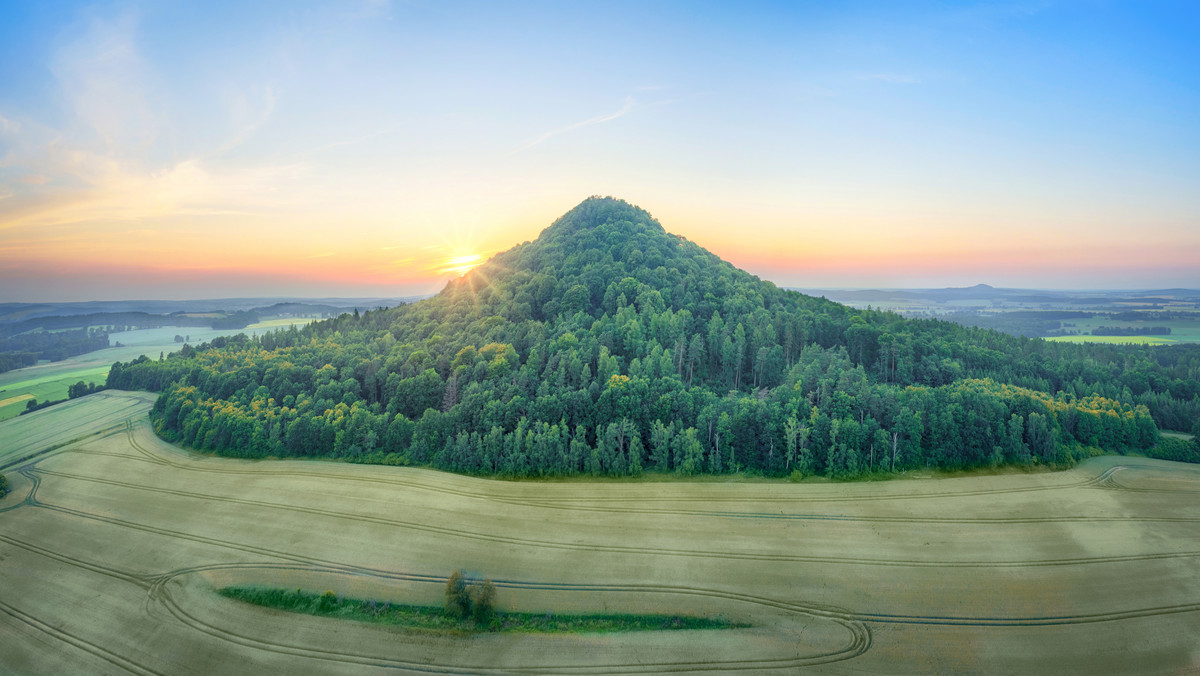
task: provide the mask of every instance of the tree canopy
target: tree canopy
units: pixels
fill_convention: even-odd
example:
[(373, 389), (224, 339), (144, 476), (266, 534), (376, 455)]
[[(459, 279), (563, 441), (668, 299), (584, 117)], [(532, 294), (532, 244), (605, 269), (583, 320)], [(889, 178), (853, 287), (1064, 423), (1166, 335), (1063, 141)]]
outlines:
[(1159, 442), (1158, 428), (1189, 429), (1200, 414), (1200, 349), (1189, 346), (1155, 347), (1057, 344), (934, 320), (910, 320), (888, 312), (861, 310), (779, 288), (735, 267), (682, 237), (669, 234), (647, 212), (617, 199), (591, 197), (556, 221), (534, 241), (516, 246), (448, 285), (434, 298), (385, 310), (370, 311), (258, 336), (221, 338), (155, 361), (144, 358), (112, 366), (108, 386), (161, 391), (153, 413), (157, 433), (188, 446), (241, 457), (316, 456), (390, 464), (418, 464), (462, 472), (524, 476), (587, 474), (630, 475), (649, 470), (687, 474), (750, 471), (776, 476), (796, 472), (848, 478), (872, 471), (926, 467), (960, 468), (1007, 463), (1063, 463), (1097, 451), (1147, 451)]

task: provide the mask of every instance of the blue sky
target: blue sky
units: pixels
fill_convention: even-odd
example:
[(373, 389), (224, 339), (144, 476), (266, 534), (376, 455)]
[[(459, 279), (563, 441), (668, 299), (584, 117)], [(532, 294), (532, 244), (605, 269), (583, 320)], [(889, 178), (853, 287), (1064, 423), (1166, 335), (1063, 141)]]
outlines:
[(257, 295), (394, 295), (433, 290), (454, 270), (453, 259), (493, 253), (528, 239), (589, 194), (612, 194), (646, 207), (668, 228), (781, 285), (820, 287), (991, 285), (1068, 288), (1200, 286), (1200, 4), (1180, 2), (820, 3), (379, 3), (3, 3), (0, 24), (0, 300)]

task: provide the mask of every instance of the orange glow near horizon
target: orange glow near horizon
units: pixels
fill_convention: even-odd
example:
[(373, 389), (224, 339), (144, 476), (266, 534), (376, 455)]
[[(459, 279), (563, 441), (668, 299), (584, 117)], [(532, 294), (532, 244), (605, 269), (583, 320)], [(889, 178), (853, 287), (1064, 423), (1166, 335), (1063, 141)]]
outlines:
[[(402, 296), (436, 292), (449, 279), (462, 277), (497, 253), (534, 238), (572, 205), (546, 200), (465, 210), (427, 207), (406, 218), (394, 204), (390, 214), (374, 212), (349, 228), (332, 228), (310, 216), (281, 225), (274, 219), (250, 217), (240, 225), (198, 223), (177, 216), (170, 231), (114, 223), (62, 224), (40, 229), (10, 229), (0, 252), (12, 258), (6, 278), (32, 277), (46, 270), (72, 270), (71, 274), (56, 273), (66, 287), (66, 278), (122, 280), (124, 291), (113, 290), (109, 295), (216, 297), (220, 295), (291, 295)], [(681, 235), (739, 267), (782, 286), (817, 288), (860, 287), (949, 286), (985, 283), (1001, 286), (1084, 288), (1097, 286), (1096, 275), (1114, 275), (1113, 283), (1136, 284), (1136, 278), (1119, 276), (1129, 269), (1187, 270), (1200, 248), (1200, 236), (1143, 242), (1133, 248), (1111, 232), (1086, 233), (1072, 222), (1057, 228), (979, 226), (960, 230), (941, 222), (923, 229), (918, 237), (906, 228), (856, 225), (844, 214), (839, 225), (812, 225), (787, 214), (752, 213), (739, 215), (719, 209), (697, 214), (693, 205), (664, 203), (662, 210), (634, 195), (630, 202), (643, 202), (670, 233)], [(730, 227), (729, 223), (753, 221), (754, 228)], [(94, 255), (105, 250), (103, 262)]]

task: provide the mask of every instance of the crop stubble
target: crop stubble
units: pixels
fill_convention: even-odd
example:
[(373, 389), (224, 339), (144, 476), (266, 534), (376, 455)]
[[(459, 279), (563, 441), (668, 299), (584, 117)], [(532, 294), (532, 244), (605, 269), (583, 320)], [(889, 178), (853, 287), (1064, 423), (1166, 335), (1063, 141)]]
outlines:
[[(393, 669), (425, 673), (639, 673), (719, 671), (790, 672), (803, 665), (833, 671), (1159, 670), (1195, 668), (1200, 660), (1200, 471), (1193, 467), (1139, 458), (1099, 458), (1063, 473), (855, 484), (523, 483), (493, 481), (415, 469), (298, 461), (250, 462), (190, 455), (155, 438), (147, 424), (151, 395), (107, 391), (0, 424), (0, 467), (17, 489), (0, 506), (0, 666), (22, 672), (123, 671), (138, 673)], [(748, 629), (603, 635), (437, 635), (271, 611), (218, 597), (212, 589), (232, 583), (335, 591), (352, 597), (436, 604), (446, 573), (460, 567), (498, 581), (500, 606), (535, 612), (649, 612), (718, 614), (755, 625)]]

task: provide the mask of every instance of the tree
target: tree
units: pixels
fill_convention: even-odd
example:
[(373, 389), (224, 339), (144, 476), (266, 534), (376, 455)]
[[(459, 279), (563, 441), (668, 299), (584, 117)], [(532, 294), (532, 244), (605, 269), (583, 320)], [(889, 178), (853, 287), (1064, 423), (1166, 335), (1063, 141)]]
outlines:
[(472, 587), (470, 598), (472, 606), (471, 614), (477, 626), (485, 626), (490, 622), (494, 614), (494, 601), (496, 593), (496, 587), (490, 579), (485, 579), (479, 584)]
[(455, 618), (464, 619), (470, 615), (471, 609), (471, 592), (468, 587), (462, 570), (455, 570), (448, 578), (445, 588), (445, 608), (447, 613)]
[(785, 470), (790, 472), (792, 464), (796, 459), (798, 444), (800, 427), (794, 414), (786, 420), (784, 429), (785, 435)]
[(651, 460), (656, 470), (662, 472), (669, 471), (671, 445), (675, 434), (674, 423), (664, 426), (661, 420), (655, 420), (651, 428)]

